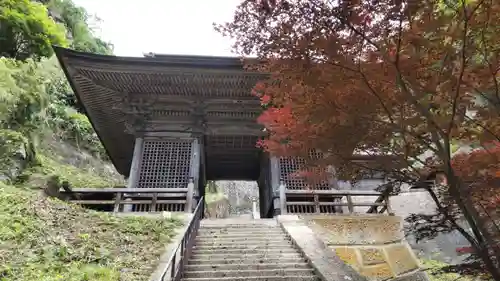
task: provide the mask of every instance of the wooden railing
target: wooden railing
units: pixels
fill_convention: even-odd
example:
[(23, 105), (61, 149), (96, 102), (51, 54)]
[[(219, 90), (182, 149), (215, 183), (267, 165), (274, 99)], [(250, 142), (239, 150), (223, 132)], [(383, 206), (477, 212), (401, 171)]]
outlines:
[(203, 217), (203, 213), (204, 197), (201, 197), (194, 211), (193, 217), (191, 218), (184, 234), (180, 242), (170, 257), (168, 262), (164, 268), (159, 280), (152, 280), (155, 281), (165, 281), (169, 280), (177, 281), (181, 280), (184, 268), (188, 261), (200, 226), (200, 222)]
[[(281, 213), (286, 214), (287, 212), (294, 213), (322, 213), (322, 206), (326, 206), (334, 208), (339, 207), (347, 207), (347, 213), (351, 214), (355, 212), (355, 207), (369, 207), (366, 213), (377, 213), (381, 214), (386, 212), (390, 215), (394, 215), (390, 205), (389, 194), (386, 192), (353, 190), (292, 190), (281, 187), (280, 197)], [(354, 197), (371, 197), (375, 200), (368, 202), (355, 202)], [(303, 201), (294, 200), (298, 198)], [(342, 202), (344, 198), (346, 202)], [(342, 213), (346, 213), (344, 209)]]
[[(192, 207), (194, 186), (189, 183), (187, 188), (127, 188), (123, 187), (113, 188), (74, 188), (70, 190), (60, 190), (60, 193), (70, 202), (86, 206), (93, 205), (110, 206), (113, 212), (131, 211), (125, 207), (134, 205), (142, 208), (134, 211), (145, 211), (149, 212), (166, 211), (179, 211), (192, 212)], [(169, 210), (165, 210), (164, 206), (169, 206)]]

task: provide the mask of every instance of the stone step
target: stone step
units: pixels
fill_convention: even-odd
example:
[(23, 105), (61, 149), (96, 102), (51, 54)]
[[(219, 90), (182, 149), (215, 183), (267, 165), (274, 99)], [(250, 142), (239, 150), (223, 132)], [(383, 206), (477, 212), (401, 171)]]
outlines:
[(271, 225), (267, 224), (252, 223), (234, 224), (230, 224), (218, 223), (220, 224), (215, 223), (211, 224), (209, 223), (202, 223), (201, 225), (201, 229), (214, 229), (235, 228), (251, 228), (256, 229), (254, 228), (263, 229), (280, 229), (280, 227), (276, 224), (275, 223)]
[(228, 228), (246, 228), (244, 227), (251, 228), (274, 229), (279, 228), (281, 227), (275, 222), (271, 224), (267, 223), (266, 224), (258, 223), (202, 223), (201, 226), (202, 229), (209, 229)]
[(274, 263), (264, 260), (263, 263), (247, 263), (225, 264), (217, 264), (213, 263), (203, 264), (193, 264), (185, 266), (185, 270), (190, 271), (217, 271), (240, 270), (260, 270), (283, 269), (310, 269), (309, 265), (305, 262), (293, 263), (287, 263), (279, 261)]
[(291, 241), (281, 239), (283, 240), (245, 240), (239, 241), (229, 240), (197, 241), (195, 242), (195, 246), (198, 247), (203, 247), (214, 246), (212, 247), (226, 246), (230, 247), (240, 245), (280, 245), (289, 247), (293, 247), (293, 245)]
[(269, 249), (267, 250), (282, 249), (291, 249), (293, 245), (285, 243), (279, 244), (240, 244), (234, 243), (232, 244), (213, 245), (209, 245), (203, 244), (194, 246), (193, 250), (236, 250), (238, 249), (243, 251), (252, 250), (264, 250)]
[(184, 278), (206, 278), (233, 277), (268, 276), (314, 276), (314, 272), (313, 269), (302, 269), (288, 268), (286, 269), (274, 269), (252, 270), (237, 270), (205, 271), (184, 271)]
[(216, 235), (232, 233), (260, 233), (270, 235), (278, 234), (282, 234), (284, 232), (280, 229), (275, 230), (271, 230), (253, 229), (243, 228), (241, 229), (234, 229), (212, 230), (208, 230), (198, 231), (198, 235)]
[(241, 258), (241, 254), (238, 258), (215, 258), (209, 255), (205, 256), (199, 256), (196, 258), (191, 257), (188, 262), (189, 265), (210, 264), (218, 264), (216, 265), (228, 264), (232, 265), (239, 264), (253, 264), (276, 263), (303, 263), (307, 261), (298, 254), (296, 255), (287, 255), (273, 256), (273, 257), (258, 255), (246, 255)]
[(282, 260), (291, 259), (304, 259), (299, 253), (295, 251), (285, 252), (279, 252), (275, 251), (269, 252), (261, 252), (249, 253), (247, 252), (242, 254), (241, 252), (225, 253), (215, 253), (213, 252), (197, 253), (193, 251), (190, 257), (190, 261), (199, 262), (210, 260), (218, 260), (241, 261), (252, 261), (261, 260), (284, 259)]
[(279, 240), (283, 241), (285, 240), (289, 240), (288, 236), (284, 235), (285, 234), (271, 235), (273, 236), (267, 235), (250, 234), (244, 235), (238, 235), (226, 234), (228, 235), (208, 236), (200, 236), (196, 237), (195, 241), (211, 241), (215, 240), (228, 241), (246, 241), (257, 240), (262, 241)]
[(290, 241), (290, 240), (287, 236), (282, 234), (277, 234), (279, 235), (275, 235), (266, 237), (240, 236), (232, 237), (231, 236), (221, 237), (220, 236), (214, 237), (196, 237), (195, 240), (197, 243), (200, 242), (210, 242), (214, 241), (233, 242), (239, 242), (254, 241), (258, 242), (277, 241)]
[(213, 232), (222, 231), (226, 231), (230, 230), (235, 231), (241, 231), (245, 230), (254, 231), (269, 231), (267, 232), (281, 231), (282, 229), (278, 227), (269, 228), (267, 227), (216, 227), (218, 228), (212, 227), (203, 227), (198, 230), (199, 231)]
[(202, 226), (209, 225), (244, 225), (248, 224), (263, 225), (274, 226), (278, 225), (276, 219), (244, 219), (236, 217), (232, 217), (234, 218), (218, 219), (205, 219), (201, 221)]
[(314, 276), (306, 275), (308, 276), (267, 276), (245, 277), (226, 277), (210, 278), (212, 277), (204, 278), (184, 278), (180, 280), (185, 281), (320, 281), (320, 279)]
[(289, 240), (288, 236), (282, 233), (271, 234), (263, 235), (259, 233), (248, 233), (245, 235), (241, 235), (237, 233), (236, 234), (232, 233), (226, 233), (228, 234), (210, 235), (202, 235), (195, 238), (196, 241), (210, 241), (214, 240), (235, 241), (256, 240), (260, 241), (277, 240)]
[(218, 254), (234, 254), (238, 253), (243, 254), (255, 254), (262, 253), (260, 254), (271, 253), (296, 253), (295, 249), (289, 247), (285, 248), (267, 248), (263, 247), (265, 248), (243, 249), (222, 249), (224, 248), (216, 249), (198, 249), (194, 248), (192, 251), (193, 254), (213, 254), (211, 255)]
[(231, 225), (227, 225), (225, 226), (203, 226), (198, 230), (203, 231), (214, 231), (233, 230), (239, 230), (246, 229), (257, 230), (274, 231), (281, 230), (281, 227), (275, 226), (272, 227), (268, 226), (247, 225), (235, 225), (237, 226)]
[(199, 233), (195, 236), (197, 237), (208, 238), (213, 237), (211, 238), (222, 237), (232, 237), (230, 236), (239, 237), (254, 237), (265, 238), (282, 237), (286, 237), (286, 234), (282, 232), (255, 232), (249, 231), (243, 232), (235, 231), (234, 232), (230, 232), (208, 233)]
[(211, 239), (218, 238), (246, 238), (244, 237), (251, 238), (270, 238), (285, 237), (287, 236), (283, 233), (278, 233), (271, 235), (265, 233), (253, 232), (255, 233), (249, 232), (231, 232), (233, 233), (209, 234), (201, 234), (201, 233), (197, 235), (197, 238), (202, 238), (206, 239), (213, 238)]

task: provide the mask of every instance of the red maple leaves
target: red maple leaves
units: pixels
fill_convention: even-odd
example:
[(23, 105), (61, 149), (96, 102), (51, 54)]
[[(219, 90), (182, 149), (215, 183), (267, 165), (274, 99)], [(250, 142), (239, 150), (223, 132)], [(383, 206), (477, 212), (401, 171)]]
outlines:
[[(235, 39), (235, 51), (244, 55), (257, 55), (260, 62), (255, 69), (270, 75), (270, 79), (258, 84), (255, 90), (266, 110), (257, 120), (267, 128), (270, 136), (258, 144), (273, 154), (305, 156), (312, 150), (323, 151), (326, 159), (308, 163), (312, 166), (322, 164), (334, 166), (339, 177), (347, 178), (359, 173), (363, 165), (352, 160), (353, 154), (390, 155), (392, 160), (382, 163), (381, 172), (403, 181), (412, 182), (419, 177), (422, 168), (431, 166), (425, 159), (431, 154), (432, 165), (444, 167), (450, 179), (447, 191), (464, 214), (469, 209), (460, 203), (462, 181), (466, 182), (474, 204), (495, 210), (498, 203), (498, 190), (500, 150), (497, 144), (485, 149), (455, 156), (450, 170), (450, 144), (457, 140), (463, 143), (484, 143), (488, 140), (500, 140), (500, 90), (497, 71), (500, 67), (500, 37), (497, 30), (500, 23), (500, 9), (500, 1), (453, 1), (459, 8), (442, 5), (436, 0), (411, 1), (391, 0), (369, 1), (326, 1), (320, 0), (298, 1), (263, 1), (257, 7), (254, 1), (244, 1), (237, 10), (233, 21), (221, 27), (222, 32)], [(475, 102), (480, 97), (484, 102)]]
[(461, 153), (453, 157), (452, 162), (455, 172), (458, 176), (472, 187), (469, 194), (473, 199), (475, 203), (480, 204), (484, 207), (490, 209), (495, 209), (499, 207), (500, 199), (500, 141), (491, 141), (484, 144), (479, 148), (467, 153)]

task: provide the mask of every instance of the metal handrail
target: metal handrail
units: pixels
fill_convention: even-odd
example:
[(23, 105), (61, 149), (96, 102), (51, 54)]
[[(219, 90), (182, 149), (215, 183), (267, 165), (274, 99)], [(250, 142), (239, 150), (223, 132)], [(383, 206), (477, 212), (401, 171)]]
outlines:
[[(163, 270), (159, 281), (173, 280), (177, 281), (181, 280), (183, 272), (184, 267), (188, 261), (197, 235), (200, 224), (200, 222), (203, 217), (203, 211), (204, 197), (202, 196), (199, 201), (194, 211), (193, 216), (190, 220), (186, 230), (180, 242), (171, 255), (168, 262)], [(178, 260), (178, 255), (180, 255), (180, 259)]]

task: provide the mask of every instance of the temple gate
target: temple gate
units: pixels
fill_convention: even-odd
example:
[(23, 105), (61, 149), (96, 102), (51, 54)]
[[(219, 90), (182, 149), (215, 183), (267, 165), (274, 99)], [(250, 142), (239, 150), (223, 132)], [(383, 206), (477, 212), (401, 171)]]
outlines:
[[(286, 196), (286, 190), (299, 191), (307, 188), (303, 181), (288, 176), (302, 166), (300, 159), (272, 157), (255, 146), (257, 140), (267, 134), (256, 121), (262, 110), (258, 98), (251, 95), (251, 90), (258, 81), (266, 78), (265, 74), (245, 71), (239, 58), (148, 54), (141, 58), (117, 57), (83, 53), (61, 48), (54, 47), (58, 59), (79, 101), (83, 107), (117, 171), (129, 179), (127, 188), (147, 190), (158, 188), (176, 189), (190, 187), (188, 193), (179, 195), (179, 200), (154, 205), (157, 211), (190, 211), (195, 204), (184, 204), (204, 195), (206, 180), (242, 180), (257, 181), (259, 186), (261, 217), (270, 217), (280, 212), (305, 213), (332, 213), (338, 211), (335, 207), (319, 203), (335, 201), (335, 195), (315, 194), (304, 195), (299, 192)], [(143, 197), (151, 197), (150, 193), (145, 192), (128, 198), (130, 204), (114, 209), (121, 211), (151, 211), (153, 204), (133, 203)], [(305, 202), (303, 208), (281, 208), (287, 201)], [(331, 184), (325, 184), (315, 187), (321, 190), (335, 189), (336, 185), (334, 180)]]

